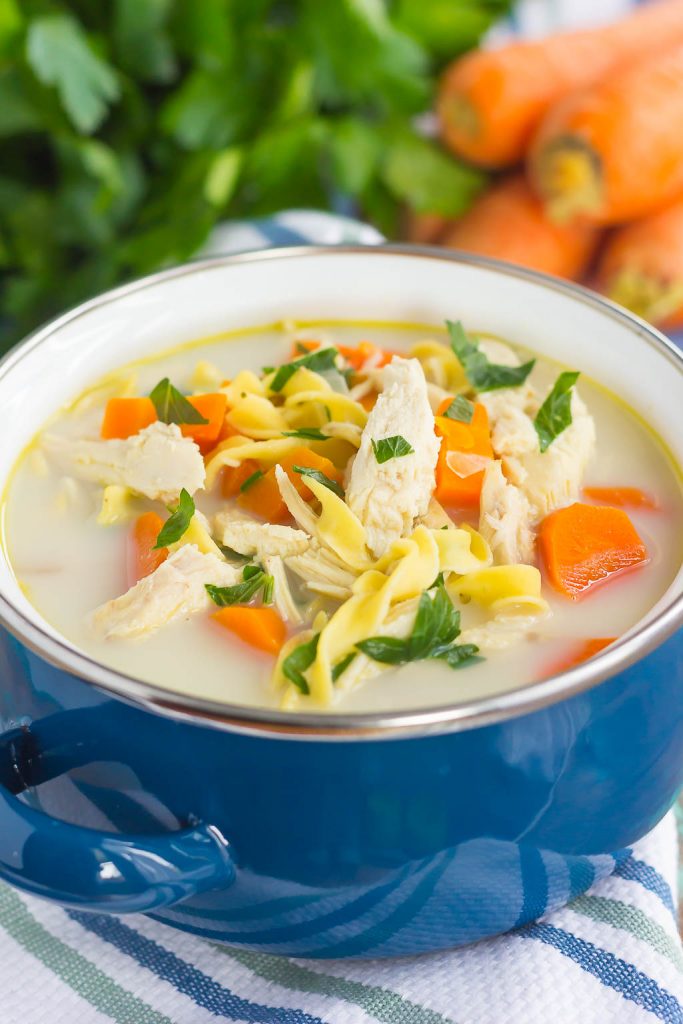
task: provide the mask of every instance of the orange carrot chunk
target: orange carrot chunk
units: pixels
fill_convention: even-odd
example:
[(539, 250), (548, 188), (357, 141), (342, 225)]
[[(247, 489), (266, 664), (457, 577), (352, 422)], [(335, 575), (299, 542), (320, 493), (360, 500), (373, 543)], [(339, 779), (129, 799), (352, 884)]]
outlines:
[(446, 399), (440, 407), (435, 418), (435, 431), (442, 440), (437, 463), (435, 497), (443, 505), (461, 507), (476, 507), (479, 503), (484, 474), (484, 468), (464, 476), (455, 471), (451, 464), (455, 461), (450, 457), (456, 453), (481, 457), (488, 459), (494, 457), (491, 445), (488, 415), (485, 407), (480, 403), (475, 403), (471, 423), (466, 423), (449, 419), (442, 414), (450, 405), (453, 399)]
[(269, 607), (229, 606), (220, 609), (212, 614), (212, 618), (223, 627), (231, 631), (243, 642), (269, 654), (277, 655), (286, 638), (286, 625), (275, 610)]
[(584, 496), (601, 504), (619, 507), (627, 506), (655, 510), (659, 508), (659, 504), (656, 498), (639, 488), (626, 486), (616, 487), (586, 487), (583, 491)]
[(307, 485), (305, 476), (294, 471), (294, 466), (317, 470), (327, 477), (342, 485), (343, 475), (328, 458), (320, 455), (303, 446), (295, 449), (280, 460), (280, 464), (287, 474), (294, 487), (303, 499), (309, 502), (313, 497), (313, 493)]
[(150, 574), (162, 564), (168, 556), (168, 548), (155, 549), (155, 545), (160, 531), (164, 525), (164, 521), (155, 511), (148, 511), (140, 516), (136, 521), (132, 529), (129, 540), (128, 557), (128, 576), (131, 585)]
[(192, 438), (202, 449), (206, 447), (207, 450), (217, 442), (224, 424), (227, 406), (227, 398), (225, 394), (218, 392), (189, 396), (188, 400), (209, 423), (203, 424), (182, 424), (180, 428), (183, 436)]
[(596, 506), (577, 503), (552, 513), (543, 520), (539, 533), (539, 546), (550, 583), (561, 593), (574, 600), (619, 573), (648, 561), (647, 549), (627, 515), (622, 509), (605, 506)]
[(552, 217), (559, 219), (582, 217), (593, 224), (610, 225), (649, 215), (677, 199), (683, 192), (683, 134), (671, 126), (683, 124), (683, 46), (679, 35), (676, 47), (634, 63), (629, 63), (591, 88), (568, 97), (550, 110), (540, 127), (530, 149), (529, 166), (532, 183)]
[[(530, 137), (547, 110), (564, 96), (593, 83), (607, 79), (617, 66), (627, 66), (642, 57), (683, 40), (683, 3), (679, 0), (663, 3), (650, 3), (611, 25), (595, 29), (556, 34), (532, 41), (517, 41), (499, 48), (474, 51), (451, 64), (442, 79), (437, 104), (443, 139), (455, 153), (481, 165), (498, 168), (514, 165), (522, 160)], [(646, 96), (642, 96), (652, 114), (653, 105)]]
[(583, 273), (595, 252), (599, 238), (597, 229), (583, 223), (559, 224), (552, 221), (522, 175), (517, 175), (501, 181), (479, 198), (469, 210), (444, 233), (441, 242), (445, 246), (508, 261), (543, 272), (577, 280)]
[(597, 286), (609, 297), (649, 321), (667, 328), (683, 327), (683, 197), (664, 209), (632, 223), (618, 227), (608, 239), (601, 255), (597, 273)]
[(246, 460), (236, 467), (226, 467), (222, 470), (221, 489), (222, 495), (226, 498), (231, 498), (236, 496), (240, 493), (240, 489), (243, 484), (259, 470), (259, 466), (257, 462), (253, 460)]
[(106, 439), (125, 439), (136, 434), (156, 421), (157, 417), (155, 408), (150, 398), (146, 397), (136, 397), (134, 398), (113, 398), (108, 401), (101, 426), (101, 438)]
[(243, 484), (237, 499), (238, 505), (246, 511), (260, 518), (269, 523), (279, 523), (285, 521), (289, 515), (286, 505), (282, 499), (275, 475), (274, 467), (271, 467), (267, 472), (251, 482), (247, 479)]
[(593, 638), (587, 639), (574, 647), (571, 652), (553, 663), (544, 674), (544, 678), (566, 671), (594, 657), (617, 640), (616, 636), (606, 638)]
[(315, 351), (321, 347), (321, 342), (314, 340), (295, 340), (292, 346), (290, 357), (290, 360), (301, 358), (302, 356)]

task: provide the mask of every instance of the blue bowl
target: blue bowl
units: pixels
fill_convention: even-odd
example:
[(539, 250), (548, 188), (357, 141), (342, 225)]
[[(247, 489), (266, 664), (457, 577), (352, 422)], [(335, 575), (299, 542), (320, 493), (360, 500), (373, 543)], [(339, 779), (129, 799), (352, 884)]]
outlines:
[[(645, 624), (590, 663), (517, 692), (442, 708), (369, 715), (297, 714), (215, 704), (165, 691), (104, 668), (67, 645), (26, 605), (6, 571), (0, 580), (0, 876), (25, 891), (86, 911), (144, 912), (180, 929), (243, 948), (304, 957), (397, 956), (457, 946), (525, 924), (586, 890), (595, 880), (620, 868), (630, 845), (651, 829), (672, 804), (683, 778), (683, 603), (674, 592)], [(579, 288), (513, 268), (435, 251), (392, 249), (294, 250), (260, 256), (222, 258), (173, 270), (96, 299), (41, 330), (11, 354), (0, 368), (0, 395), (20, 395), (34, 368), (56, 358), (69, 363), (68, 339), (104, 313), (119, 323), (119, 307), (128, 301), (167, 304), (169, 287), (222, 274), (227, 287), (245, 267), (258, 285), (279, 280), (287, 268), (329, 276), (365, 280), (366, 263), (380, 275), (396, 268), (452, 274), (454, 283), (481, 278), (487, 288), (517, 289), (522, 302), (543, 296), (611, 331), (634, 346), (656, 376), (669, 367), (668, 387), (680, 390), (683, 359), (663, 338), (635, 319)], [(78, 390), (70, 377), (65, 392)]]

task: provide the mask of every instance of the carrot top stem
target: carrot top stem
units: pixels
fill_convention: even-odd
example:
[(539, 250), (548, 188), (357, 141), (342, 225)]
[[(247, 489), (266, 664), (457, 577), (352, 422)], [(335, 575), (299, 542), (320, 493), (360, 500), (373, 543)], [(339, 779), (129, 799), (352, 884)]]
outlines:
[(659, 323), (676, 313), (683, 304), (683, 281), (671, 282), (648, 274), (634, 268), (625, 267), (614, 275), (607, 289), (608, 297), (629, 309), (644, 319), (654, 323)]
[(546, 204), (546, 210), (551, 219), (559, 223), (567, 222), (578, 216), (599, 210), (602, 200), (602, 173), (599, 158), (583, 141), (574, 136), (564, 136), (549, 145), (541, 155), (536, 172), (536, 185)]

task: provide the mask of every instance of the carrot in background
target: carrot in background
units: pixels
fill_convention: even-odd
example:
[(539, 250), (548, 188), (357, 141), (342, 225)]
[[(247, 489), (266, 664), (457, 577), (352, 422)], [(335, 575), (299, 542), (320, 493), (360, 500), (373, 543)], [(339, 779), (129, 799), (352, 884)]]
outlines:
[(551, 513), (542, 521), (539, 532), (539, 546), (550, 582), (559, 592), (572, 599), (576, 599), (617, 573), (648, 561), (647, 550), (627, 514), (621, 509), (604, 506), (591, 506), (579, 502)]
[(415, 211), (408, 211), (404, 217), (402, 234), (407, 241), (417, 244), (438, 244), (442, 236), (453, 221), (439, 214), (429, 213), (419, 213)]
[(496, 169), (511, 166), (521, 160), (531, 136), (549, 107), (563, 96), (603, 79), (621, 65), (626, 65), (646, 54), (683, 41), (683, 4), (678, 0), (649, 4), (617, 22), (602, 28), (553, 35), (536, 41), (515, 42), (497, 49), (475, 51), (455, 61), (443, 75), (437, 105), (443, 139), (455, 153), (477, 164)]
[(626, 486), (616, 487), (584, 487), (583, 492), (584, 496), (601, 504), (620, 507), (625, 506), (655, 510), (659, 509), (659, 504), (653, 496), (638, 488)]
[(529, 153), (530, 177), (550, 216), (559, 220), (581, 217), (594, 224), (610, 225), (649, 215), (683, 195), (683, 45), (679, 44), (675, 48), (649, 57), (610, 76), (591, 88), (568, 97), (552, 108), (538, 129)]
[(597, 273), (597, 285), (608, 297), (625, 306), (648, 321), (669, 328), (683, 326), (683, 196), (675, 203), (648, 217), (618, 228), (609, 236), (599, 262)]
[(168, 556), (168, 548), (155, 549), (158, 535), (164, 524), (164, 520), (155, 511), (149, 511), (140, 515), (133, 526), (129, 539), (128, 566), (128, 573), (130, 586), (149, 575), (163, 563)]
[(442, 245), (505, 260), (544, 272), (570, 278), (577, 278), (582, 275), (596, 250), (599, 234), (597, 230), (585, 224), (558, 224), (551, 221), (522, 175), (516, 175), (500, 182), (476, 201), (470, 210), (444, 234)]
[(277, 655), (286, 638), (286, 628), (284, 622), (275, 610), (269, 607), (234, 606), (223, 607), (211, 617), (222, 626), (235, 634), (243, 642), (272, 655)]

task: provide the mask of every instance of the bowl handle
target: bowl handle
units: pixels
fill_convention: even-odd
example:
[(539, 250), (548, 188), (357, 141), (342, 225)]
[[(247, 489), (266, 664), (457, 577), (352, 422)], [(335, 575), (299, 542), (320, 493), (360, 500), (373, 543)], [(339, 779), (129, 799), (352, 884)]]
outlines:
[(235, 880), (235, 867), (227, 841), (214, 826), (199, 823), (180, 831), (151, 835), (110, 833), (63, 822), (27, 805), (15, 795), (26, 788), (19, 767), (27, 735), (26, 731), (17, 729), (0, 736), (0, 877), (24, 891), (78, 909), (119, 913), (144, 912), (171, 905), (204, 891), (228, 886)]

